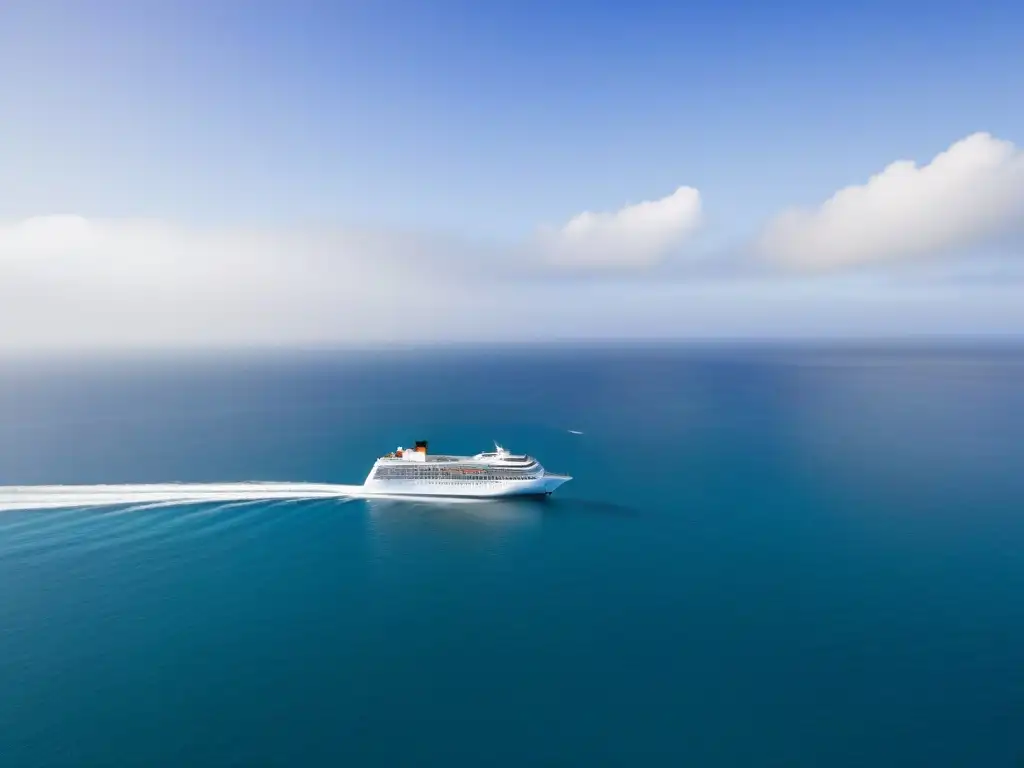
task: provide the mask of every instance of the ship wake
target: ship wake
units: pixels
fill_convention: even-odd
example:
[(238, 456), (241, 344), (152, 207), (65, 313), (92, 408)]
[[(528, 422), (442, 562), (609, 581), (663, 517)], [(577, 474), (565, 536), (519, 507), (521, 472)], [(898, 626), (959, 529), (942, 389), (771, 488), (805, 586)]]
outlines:
[(234, 483), (172, 483), (156, 484), (0, 486), (0, 511), (71, 508), (122, 505), (167, 505), (259, 501), (361, 498), (367, 496), (362, 485), (273, 482), (238, 482)]

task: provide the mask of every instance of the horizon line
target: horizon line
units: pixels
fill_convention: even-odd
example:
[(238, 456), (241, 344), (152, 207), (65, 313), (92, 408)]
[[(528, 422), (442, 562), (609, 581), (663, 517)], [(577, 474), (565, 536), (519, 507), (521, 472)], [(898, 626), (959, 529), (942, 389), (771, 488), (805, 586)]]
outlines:
[(649, 337), (593, 337), (513, 340), (439, 340), (376, 342), (257, 344), (229, 344), (213, 346), (136, 346), (26, 349), (22, 348), (0, 349), (0, 360), (36, 359), (65, 360), (72, 359), (193, 357), (271, 355), (407, 353), (438, 351), (505, 351), (547, 348), (620, 348), (746, 346), (769, 347), (834, 347), (871, 346), (876, 348), (924, 345), (953, 347), (976, 346), (1024, 346), (1024, 332), (990, 333), (923, 333), (892, 335), (764, 335)]

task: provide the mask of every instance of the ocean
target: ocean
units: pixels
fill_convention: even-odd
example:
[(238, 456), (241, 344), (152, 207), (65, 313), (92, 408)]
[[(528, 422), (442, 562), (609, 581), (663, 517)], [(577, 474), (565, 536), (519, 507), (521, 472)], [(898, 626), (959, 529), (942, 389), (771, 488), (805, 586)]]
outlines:
[(131, 498), (103, 506), (0, 510), (0, 764), (7, 766), (719, 766), (996, 768), (1024, 763), (1024, 345), (708, 344), (705, 343), (285, 353), (0, 361), (0, 485), (281, 482), (359, 484), (377, 456), (422, 438), (444, 453), (476, 453), (498, 442), (575, 478), (547, 500), (456, 503), (325, 498), (144, 503)]

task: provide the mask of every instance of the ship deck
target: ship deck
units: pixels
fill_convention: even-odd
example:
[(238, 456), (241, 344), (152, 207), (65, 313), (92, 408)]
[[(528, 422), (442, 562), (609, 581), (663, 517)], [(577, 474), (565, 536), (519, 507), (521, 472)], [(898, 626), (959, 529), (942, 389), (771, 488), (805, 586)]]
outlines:
[[(480, 463), (471, 456), (428, 455), (424, 459), (424, 463)], [(378, 460), (383, 462), (404, 463), (402, 464), (417, 463), (399, 457), (391, 456), (384, 456)]]

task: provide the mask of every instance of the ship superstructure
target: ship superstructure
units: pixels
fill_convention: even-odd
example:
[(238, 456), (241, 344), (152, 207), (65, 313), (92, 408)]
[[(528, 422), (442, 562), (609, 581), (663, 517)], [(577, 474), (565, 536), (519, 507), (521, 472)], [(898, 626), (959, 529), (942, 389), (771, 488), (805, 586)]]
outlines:
[(495, 443), (495, 451), (482, 452), (472, 456), (434, 455), (428, 453), (426, 440), (416, 442), (412, 449), (400, 447), (375, 462), (364, 484), (365, 492), (386, 495), (493, 497), (520, 495), (546, 496), (572, 478), (566, 475), (550, 473), (534, 458), (527, 455), (513, 454)]

